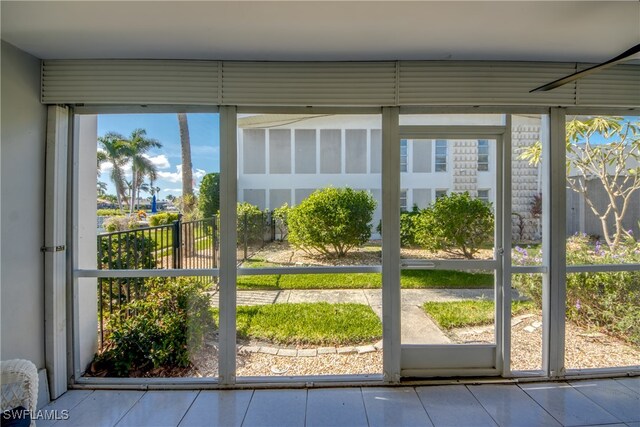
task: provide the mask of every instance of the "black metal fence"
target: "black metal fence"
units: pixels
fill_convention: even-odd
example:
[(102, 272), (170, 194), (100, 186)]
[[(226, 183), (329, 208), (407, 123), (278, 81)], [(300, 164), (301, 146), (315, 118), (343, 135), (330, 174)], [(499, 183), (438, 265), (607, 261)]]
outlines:
[[(99, 234), (97, 240), (98, 269), (107, 270), (136, 269), (198, 269), (217, 268), (219, 261), (219, 216), (210, 218), (184, 222), (180, 219), (169, 224), (123, 231)], [(99, 337), (101, 349), (104, 340), (106, 320), (115, 310), (122, 314), (121, 308), (134, 299), (144, 297), (145, 278), (98, 278)], [(237, 226), (237, 258), (239, 262), (245, 261), (269, 242), (282, 237), (281, 226), (277, 226), (276, 222), (271, 212), (263, 212), (259, 214), (244, 214), (239, 216)], [(200, 276), (193, 278), (207, 284), (218, 284), (215, 276)]]

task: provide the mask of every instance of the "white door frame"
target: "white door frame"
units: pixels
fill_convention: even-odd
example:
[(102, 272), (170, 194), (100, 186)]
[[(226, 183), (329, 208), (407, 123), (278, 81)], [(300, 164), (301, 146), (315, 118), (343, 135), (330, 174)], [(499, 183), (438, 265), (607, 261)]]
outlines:
[[(496, 165), (495, 169), (496, 189), (496, 218), (494, 260), (401, 260), (401, 269), (455, 269), (459, 270), (486, 269), (495, 271), (494, 299), (496, 303), (495, 344), (477, 345), (462, 345), (456, 344), (432, 345), (400, 344), (400, 376), (408, 377), (509, 375), (510, 321), (511, 291), (510, 281), (511, 221), (511, 117), (507, 115), (505, 126), (399, 126), (397, 144), (400, 139), (487, 139), (496, 141)], [(399, 180), (399, 167), (396, 173)]]

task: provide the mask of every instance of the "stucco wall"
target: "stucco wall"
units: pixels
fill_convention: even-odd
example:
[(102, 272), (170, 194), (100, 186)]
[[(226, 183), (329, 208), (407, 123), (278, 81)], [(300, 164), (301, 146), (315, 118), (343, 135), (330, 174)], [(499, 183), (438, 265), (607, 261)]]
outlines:
[(33, 361), (39, 369), (45, 366), (44, 330), (44, 263), (40, 248), (43, 244), (44, 210), (44, 178), (46, 118), (46, 107), (40, 104), (40, 60), (3, 41), (1, 47), (1, 121), (0, 170), (1, 192), (1, 262), (0, 270), (2, 336), (0, 359), (23, 358)]

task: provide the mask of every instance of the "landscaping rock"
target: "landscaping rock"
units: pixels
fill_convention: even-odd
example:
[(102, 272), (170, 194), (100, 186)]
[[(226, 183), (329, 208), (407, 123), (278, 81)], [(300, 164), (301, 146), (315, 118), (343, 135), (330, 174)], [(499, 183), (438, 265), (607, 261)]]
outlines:
[(355, 347), (338, 347), (336, 350), (338, 354), (347, 354), (356, 353), (357, 351)]
[(295, 357), (298, 355), (298, 351), (294, 349), (280, 349), (276, 352), (278, 356)]
[(274, 355), (277, 355), (278, 353), (278, 349), (276, 348), (266, 346), (263, 346), (259, 348), (259, 353)]
[(358, 354), (360, 354), (374, 352), (376, 351), (376, 348), (372, 345), (369, 345), (365, 346), (360, 346), (356, 347), (356, 350)]
[(336, 352), (336, 348), (334, 347), (321, 347), (317, 349), (317, 354), (320, 355), (331, 354), (335, 354)]
[(299, 349), (297, 352), (298, 357), (314, 357), (318, 354), (316, 349)]

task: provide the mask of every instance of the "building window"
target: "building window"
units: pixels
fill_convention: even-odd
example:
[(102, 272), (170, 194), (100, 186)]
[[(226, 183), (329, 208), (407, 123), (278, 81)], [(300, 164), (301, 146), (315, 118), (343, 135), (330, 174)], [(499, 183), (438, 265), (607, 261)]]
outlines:
[(478, 153), (478, 158), (477, 163), (478, 161), (477, 170), (480, 171), (489, 171), (489, 144), (488, 140), (478, 140), (478, 147), (477, 145)]
[(436, 140), (435, 149), (435, 169), (434, 167), (435, 172), (447, 172), (447, 140)]
[(435, 193), (435, 198), (436, 200), (441, 197), (447, 196), (447, 190), (436, 190)]
[(487, 189), (479, 189), (477, 192), (477, 197), (478, 199), (484, 201), (482, 202), (488, 203), (490, 202), (489, 197), (489, 190)]
[(407, 172), (408, 164), (408, 151), (407, 145), (408, 147), (407, 141), (406, 139), (402, 139), (400, 143), (400, 171), (403, 172)]
[(400, 193), (400, 210), (403, 211), (407, 211), (407, 190), (401, 190)]

